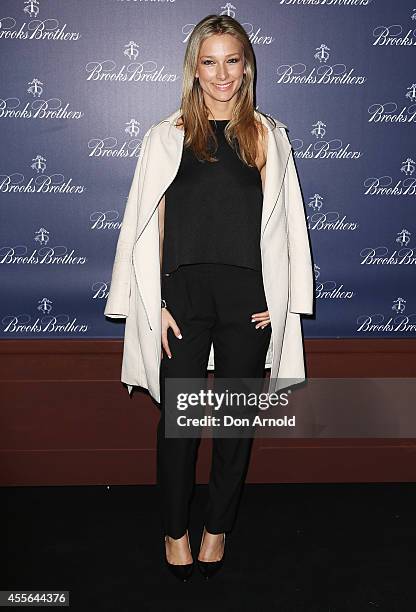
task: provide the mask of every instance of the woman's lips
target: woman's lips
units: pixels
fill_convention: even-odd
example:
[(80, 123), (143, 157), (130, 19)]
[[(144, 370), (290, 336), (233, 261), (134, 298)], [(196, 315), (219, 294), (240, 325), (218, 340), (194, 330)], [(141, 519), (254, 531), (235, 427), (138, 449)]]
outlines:
[(218, 89), (222, 91), (228, 90), (232, 86), (232, 82), (231, 82), (227, 84), (220, 84), (222, 85), (216, 84), (213, 85)]

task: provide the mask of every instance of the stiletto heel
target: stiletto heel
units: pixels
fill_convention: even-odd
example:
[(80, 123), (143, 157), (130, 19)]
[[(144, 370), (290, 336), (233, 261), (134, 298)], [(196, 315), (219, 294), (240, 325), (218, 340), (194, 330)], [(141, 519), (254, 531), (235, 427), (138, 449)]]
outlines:
[[(217, 561), (212, 561), (208, 562), (197, 559), (198, 568), (203, 576), (207, 579), (212, 578), (219, 570), (222, 566), (224, 561), (225, 553), (225, 533), (223, 533), (223, 541), (224, 549), (223, 554), (221, 559)], [(201, 549), (205, 534), (205, 527), (204, 530), (201, 542), (200, 549)]]
[[(169, 563), (166, 556), (166, 549), (165, 552), (165, 561), (169, 569), (174, 576), (185, 583), (190, 577), (193, 571), (194, 566), (194, 562), (187, 564), (178, 565)], [(191, 549), (189, 539), (189, 535), (187, 531), (187, 536), (189, 549)], [(167, 540), (168, 536), (165, 534), (165, 543)]]

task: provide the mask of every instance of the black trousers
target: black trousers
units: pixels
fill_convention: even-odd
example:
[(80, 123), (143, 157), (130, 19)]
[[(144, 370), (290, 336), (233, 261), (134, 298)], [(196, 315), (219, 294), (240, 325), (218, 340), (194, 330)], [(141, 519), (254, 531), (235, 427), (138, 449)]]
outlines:
[[(162, 277), (162, 294), (182, 333), (182, 339), (178, 339), (169, 327), (168, 340), (172, 356), (170, 360), (164, 352), (160, 368), (161, 414), (157, 432), (157, 482), (161, 497), (162, 516), (166, 534), (176, 539), (186, 534), (190, 503), (195, 481), (195, 470), (199, 438), (183, 438), (165, 437), (165, 378), (203, 378), (207, 376), (207, 366), (212, 341), (214, 347), (215, 367), (215, 377), (246, 377), (263, 379), (265, 362), (271, 335), (271, 323), (263, 329), (255, 329), (256, 323), (251, 322), (252, 314), (268, 310), (261, 272), (249, 268), (225, 264), (200, 263), (183, 265), (169, 275)], [(204, 524), (210, 533), (219, 533), (231, 531), (235, 519), (250, 459), (252, 437), (236, 438), (213, 437), (212, 460)]]

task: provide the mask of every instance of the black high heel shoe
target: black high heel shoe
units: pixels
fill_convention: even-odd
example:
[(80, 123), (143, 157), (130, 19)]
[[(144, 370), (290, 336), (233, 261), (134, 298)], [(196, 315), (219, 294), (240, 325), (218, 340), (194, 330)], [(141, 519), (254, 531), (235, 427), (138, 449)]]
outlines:
[[(222, 566), (224, 561), (225, 553), (225, 533), (223, 533), (223, 539), (224, 549), (223, 554), (221, 559), (217, 561), (212, 561), (208, 562), (197, 559), (198, 568), (203, 576), (207, 579), (212, 578), (219, 570)], [(200, 547), (201, 549), (205, 534), (205, 527), (203, 534)]]
[[(194, 566), (194, 562), (187, 564), (178, 565), (169, 563), (165, 553), (165, 562), (173, 575), (181, 581), (186, 582), (190, 577), (193, 571)], [(190, 549), (189, 535), (187, 531), (187, 533), (188, 545)], [(165, 543), (167, 540), (168, 536), (165, 534)]]

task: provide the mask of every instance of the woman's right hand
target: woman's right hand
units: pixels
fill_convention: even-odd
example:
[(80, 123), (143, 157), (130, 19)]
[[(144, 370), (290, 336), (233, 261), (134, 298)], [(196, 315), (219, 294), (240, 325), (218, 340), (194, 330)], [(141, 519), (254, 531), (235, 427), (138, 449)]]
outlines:
[[(171, 327), (176, 337), (180, 339), (182, 338), (181, 332), (175, 320), (167, 308), (161, 308), (161, 334), (162, 346), (169, 358), (173, 358), (168, 343), (168, 331), (169, 327)], [(164, 357), (162, 349), (161, 353), (161, 357)]]

